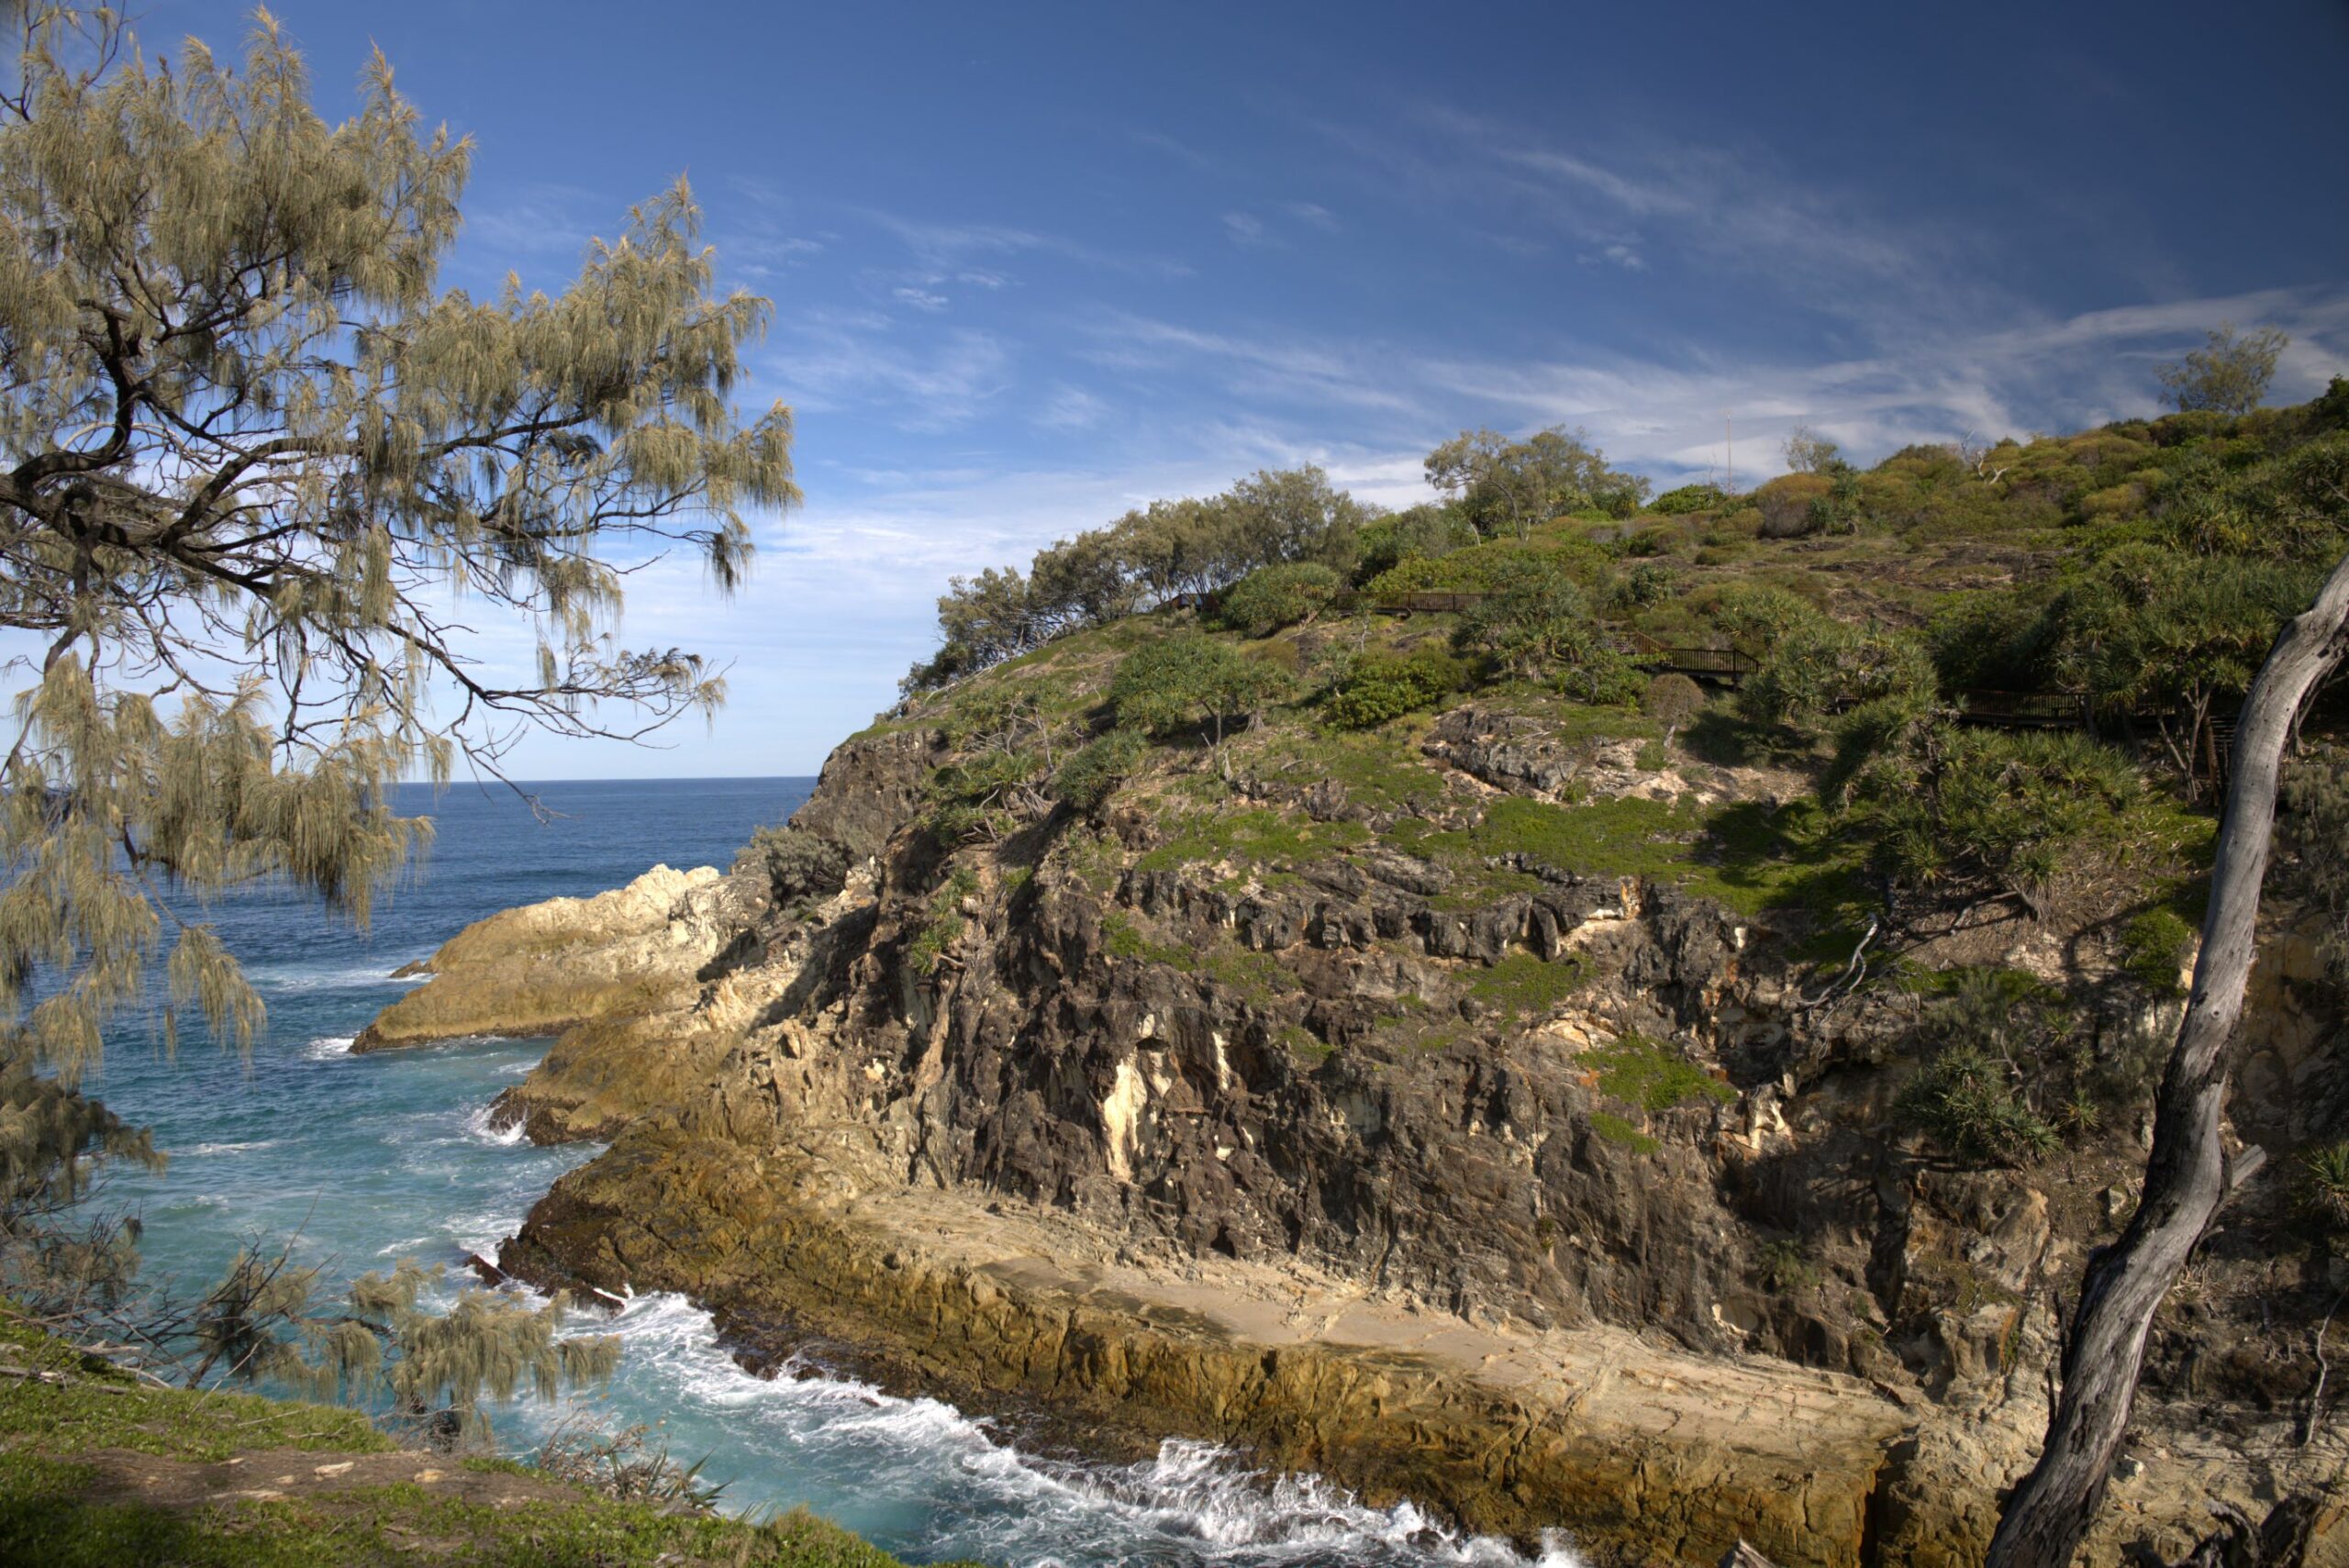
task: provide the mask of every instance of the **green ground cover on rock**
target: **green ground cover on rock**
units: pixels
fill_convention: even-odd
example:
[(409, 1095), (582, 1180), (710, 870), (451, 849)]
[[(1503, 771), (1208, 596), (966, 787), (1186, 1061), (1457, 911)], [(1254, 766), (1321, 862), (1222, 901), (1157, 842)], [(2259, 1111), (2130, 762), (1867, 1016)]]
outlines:
[(493, 1507), (435, 1496), (424, 1486), (353, 1487), (295, 1501), (243, 1501), (184, 1509), (90, 1498), (95, 1467), (16, 1451), (0, 1451), (0, 1560), (54, 1568), (123, 1568), (128, 1564), (199, 1568), (338, 1568), (364, 1564), (463, 1563), (472, 1568), (896, 1568), (899, 1560), (811, 1516), (796, 1514), (767, 1523), (665, 1514), (650, 1507), (586, 1498), (570, 1504), (530, 1501)]
[(1346, 821), (1320, 823), (1265, 806), (1228, 812), (1206, 811), (1185, 813), (1171, 821), (1168, 840), (1137, 859), (1137, 869), (1147, 871), (1171, 870), (1195, 862), (1230, 862), (1252, 865), (1308, 863), (1369, 840), (1370, 832), (1359, 824)]
[(1773, 810), (1745, 802), (1713, 807), (1627, 796), (1559, 805), (1518, 797), (1496, 801), (1473, 828), (1423, 833), (1412, 848), (1428, 858), (1480, 864), (1491, 857), (1521, 855), (1575, 875), (1636, 877), (1675, 884), (1751, 915), (1773, 906), (1798, 906), (1820, 914), (1865, 897), (1859, 855), (1826, 829), (1815, 808), (1798, 804)]
[(1670, 1047), (1633, 1033), (1586, 1052), (1583, 1060), (1598, 1073), (1598, 1086), (1604, 1094), (1656, 1114), (1699, 1099), (1725, 1105), (1737, 1097), (1732, 1085), (1714, 1078)]
[(62, 1385), (33, 1377), (0, 1376), (0, 1443), (9, 1454), (33, 1451), (51, 1456), (106, 1449), (124, 1449), (190, 1460), (218, 1461), (247, 1449), (329, 1450), (365, 1452), (389, 1451), (396, 1446), (360, 1412), (340, 1407), (228, 1392), (196, 1394), (146, 1385), (102, 1360), (0, 1311), (0, 1366), (65, 1378)]
[(664, 1510), (562, 1485), (522, 1464), (416, 1454), (419, 1469), (510, 1475), (525, 1485), (494, 1505), (437, 1493), (428, 1485), (310, 1485), (278, 1500), (239, 1499), (163, 1506), (123, 1498), (141, 1476), (166, 1477), (176, 1464), (252, 1463), (251, 1485), (265, 1489), (288, 1452), (341, 1461), (399, 1453), (398, 1447), (358, 1410), (246, 1394), (153, 1387), (4, 1311), (0, 1315), (0, 1562), (67, 1568), (172, 1564), (176, 1568), (340, 1568), (352, 1564), (440, 1562), (517, 1568), (896, 1568), (899, 1560), (801, 1510), (763, 1522)]

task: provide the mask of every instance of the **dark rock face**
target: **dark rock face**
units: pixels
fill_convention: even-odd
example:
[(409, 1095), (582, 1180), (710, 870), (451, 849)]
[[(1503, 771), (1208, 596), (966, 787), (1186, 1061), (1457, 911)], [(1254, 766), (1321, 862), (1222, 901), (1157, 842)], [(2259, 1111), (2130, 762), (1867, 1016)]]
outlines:
[[(872, 843), (893, 809), (904, 815), (874, 862), (872, 889), (729, 951), (745, 973), (787, 957), (796, 977), (713, 1077), (727, 1124), (752, 1141), (832, 1116), (872, 1128), (878, 1176), (921, 1184), (982, 1187), (1091, 1216), (1134, 1245), (1206, 1258), (1307, 1257), (1441, 1310), (1547, 1325), (1603, 1321), (1664, 1329), (1693, 1348), (1733, 1349), (1750, 1329), (1725, 1326), (1714, 1304), (1744, 1292), (1753, 1250), (1725, 1196), (1713, 1144), (1735, 1116), (1708, 1095), (1635, 1113), (1637, 1127), (1592, 1121), (1603, 1100), (1578, 1053), (1628, 1028), (1692, 1038), (1705, 1054), (1730, 1053), (1772, 1015), (1750, 998), (1744, 1027), (1723, 1030), (1718, 1014), (1739, 981), (1745, 922), (1670, 888), (1543, 869), (1540, 888), (1473, 908), (1446, 907), (1443, 872), (1381, 847), (1310, 864), (1294, 877), (1236, 885), (1203, 868), (1128, 869), (1097, 884), (1047, 859), (1019, 888), (981, 887), (933, 973), (917, 973), (910, 954), (932, 911), (937, 851), (909, 822), (934, 745), (905, 733), (844, 747), (791, 829)], [(1588, 981), (1574, 1022), (1547, 1033), (1511, 999), (1461, 995), (1464, 984), (1502, 962), (1573, 965)], [(1843, 1368), (1855, 1322), (1803, 1335), (1821, 1363)], [(537, 1134), (562, 1121), (532, 1120), (529, 1086), (508, 1109)], [(1441, 1049), (1426, 1048), (1424, 1020), (1449, 1018)]]
[(1439, 720), (1428, 746), (1429, 753), (1488, 784), (1503, 789), (1553, 794), (1573, 782), (1575, 762), (1570, 749), (1542, 738), (1541, 725), (1522, 717), (1472, 705), (1449, 712)]

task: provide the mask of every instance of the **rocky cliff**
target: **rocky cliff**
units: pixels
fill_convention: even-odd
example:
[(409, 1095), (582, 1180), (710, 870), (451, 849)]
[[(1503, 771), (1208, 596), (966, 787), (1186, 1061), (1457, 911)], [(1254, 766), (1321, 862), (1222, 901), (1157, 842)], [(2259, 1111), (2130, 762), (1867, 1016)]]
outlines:
[[(918, 706), (837, 751), (812, 801), (729, 872), (656, 873), (618, 894), (509, 912), (467, 930), (431, 960), (434, 976), (368, 1032), (370, 1048), (478, 1033), (560, 1032), (543, 1064), (498, 1107), (536, 1139), (611, 1142), (547, 1195), (500, 1262), (524, 1278), (690, 1292), (753, 1354), (799, 1351), (1113, 1449), (1186, 1432), (1524, 1537), (1560, 1528), (1595, 1559), (1710, 1562), (1739, 1534), (1787, 1563), (1972, 1562), (2043, 1425), (2057, 1321), (2087, 1250), (2116, 1232), (2142, 1153), (2144, 1041), (2163, 1025), (2165, 988), (2120, 966), (2104, 884), (2021, 911), (1912, 923), (1893, 963), (1852, 960), (1832, 848), (1793, 833), (1803, 778), (1766, 762), (1722, 761), (1536, 695), (1479, 701), (1361, 740), (1267, 723), (1217, 755), (1162, 748), (1089, 812), (1054, 802), (993, 762), (1053, 735), (1004, 721), (1006, 694), (1081, 728), (1117, 642), (1088, 635)], [(2349, 1445), (2307, 1411), (2316, 1316), (2349, 1273), (2295, 1234), (2288, 1193), (2250, 1189), (2160, 1329), (2137, 1442), (2092, 1548), (2096, 1562), (2181, 1556), (2207, 1529), (2206, 1499), (2328, 1498), (2310, 1562), (2349, 1562)], [(2021, 975), (2062, 1004), (2110, 1093), (2043, 1157), (2000, 1164), (1939, 1147), (1898, 1110), (1955, 975)], [(2337, 1004), (2282, 941), (2265, 968), (2236, 1127), (2283, 1142), (2339, 1120)]]

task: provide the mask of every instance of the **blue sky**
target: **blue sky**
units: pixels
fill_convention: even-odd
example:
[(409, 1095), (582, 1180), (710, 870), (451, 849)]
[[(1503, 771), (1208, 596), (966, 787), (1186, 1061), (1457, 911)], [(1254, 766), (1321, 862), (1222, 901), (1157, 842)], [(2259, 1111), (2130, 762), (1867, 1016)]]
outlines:
[[(2226, 8), (2173, 4), (2024, 6), (726, 6), (284, 0), (273, 9), (309, 55), (322, 109), (340, 117), (372, 39), (423, 113), (477, 141), (465, 233), (446, 281), (562, 287), (590, 235), (616, 232), (629, 205), (689, 174), (726, 275), (776, 302), (745, 402), (794, 404), (804, 508), (760, 522), (757, 573), (733, 603), (715, 606), (690, 568), (652, 572), (631, 589), (628, 640), (690, 646), (732, 662), (732, 700), (711, 731), (678, 729), (666, 751), (534, 741), (515, 761), (523, 777), (803, 773), (893, 698), (896, 677), (931, 645), (932, 604), (949, 574), (1007, 562), (1154, 496), (1215, 491), (1251, 469), (1317, 461), (1359, 495), (1397, 505), (1424, 495), (1418, 459), (1463, 427), (1583, 426), (1617, 460), (1668, 484), (1722, 462), (1724, 415), (1734, 416), (1741, 481), (1776, 470), (1777, 443), (1802, 421), (1869, 461), (1909, 441), (2070, 428), (2154, 409), (2154, 371), (2223, 317), (2293, 333), (2275, 395), (2301, 398), (2349, 366), (2349, 6), (2324, 0)], [(244, 32), (243, 6), (152, 0), (139, 25), (150, 53), (192, 32), (226, 50)]]

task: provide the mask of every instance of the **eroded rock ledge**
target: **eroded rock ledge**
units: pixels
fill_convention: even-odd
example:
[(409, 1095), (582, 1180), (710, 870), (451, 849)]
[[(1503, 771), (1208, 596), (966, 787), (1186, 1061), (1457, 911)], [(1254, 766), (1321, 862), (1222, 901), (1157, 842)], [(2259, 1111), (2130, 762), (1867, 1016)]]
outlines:
[(1791, 1562), (1859, 1563), (1889, 1449), (1909, 1426), (1902, 1408), (1858, 1379), (1777, 1364), (1703, 1359), (1609, 1327), (1541, 1332), (1396, 1307), (1324, 1273), (1230, 1262), (1189, 1269), (1101, 1257), (1101, 1239), (1063, 1217), (941, 1190), (862, 1194), (806, 1151), (766, 1152), (645, 1121), (629, 1129), (607, 1154), (561, 1182), (499, 1261), (522, 1277), (598, 1288), (683, 1289), (720, 1307), (739, 1340), (804, 1345), (896, 1387), (945, 1395), (980, 1410), (1046, 1404), (1117, 1446), (1178, 1432), (1241, 1446), (1272, 1468), (1318, 1471), (1380, 1503), (1405, 1496), (1441, 1507), (1475, 1529), (1531, 1537), (1564, 1522), (1585, 1547), (1709, 1563), (1740, 1532)]

